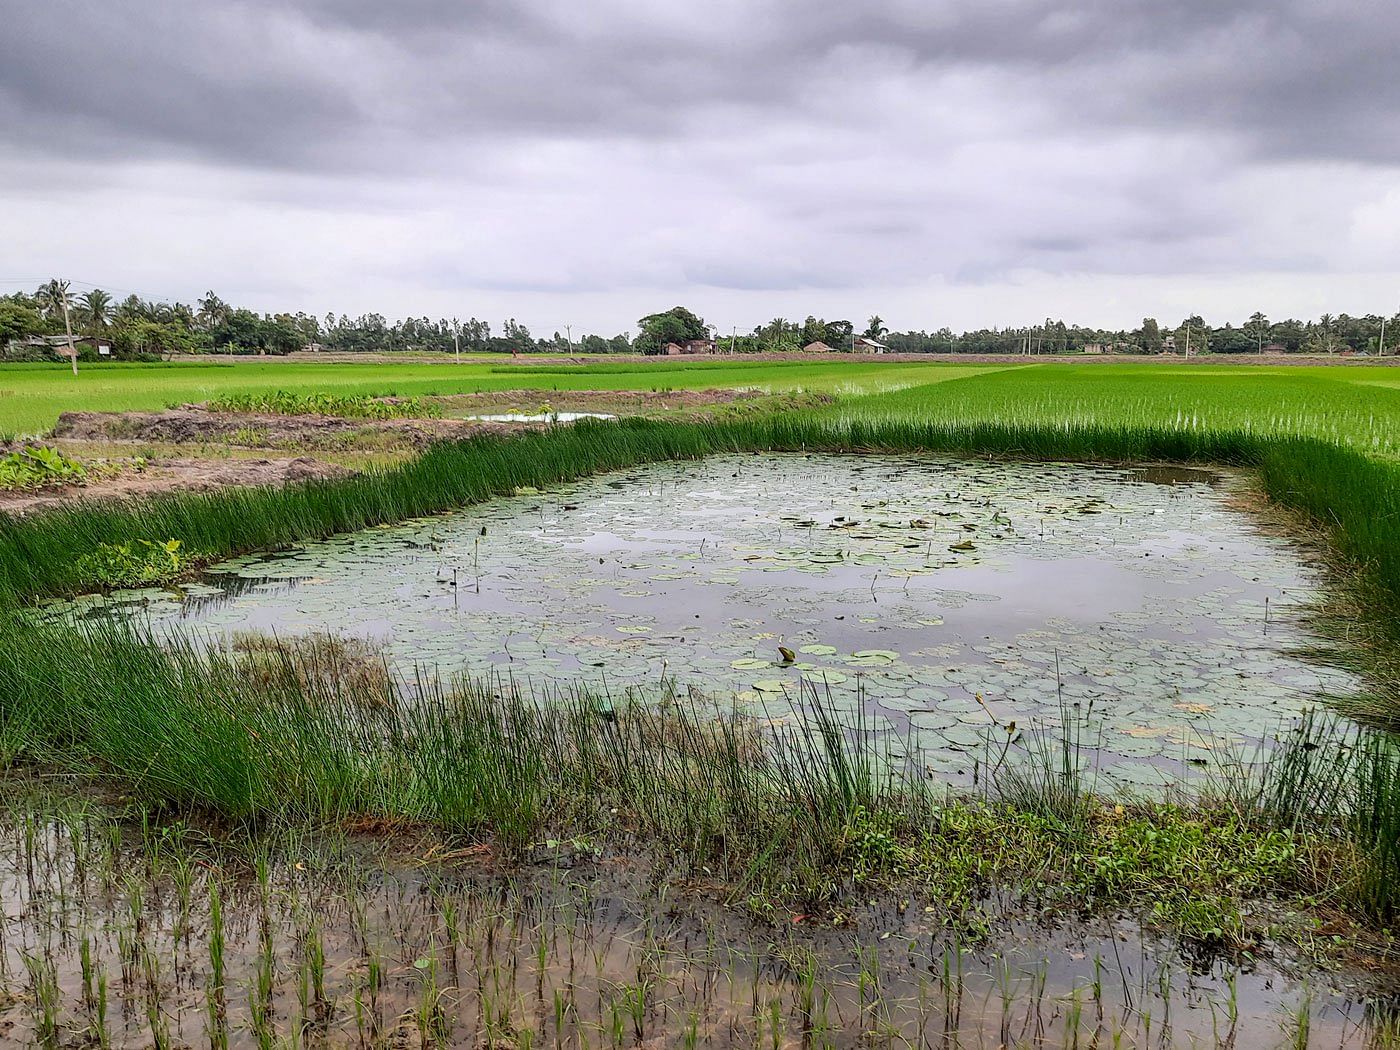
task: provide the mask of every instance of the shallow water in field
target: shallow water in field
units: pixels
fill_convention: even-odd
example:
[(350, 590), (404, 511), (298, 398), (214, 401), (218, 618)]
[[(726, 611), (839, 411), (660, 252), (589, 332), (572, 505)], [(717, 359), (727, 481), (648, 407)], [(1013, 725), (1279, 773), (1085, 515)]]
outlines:
[(950, 930), (944, 902), (917, 895), (855, 900), (837, 916), (776, 913), (771, 925), (715, 903), (712, 894), (660, 890), (645, 868), (566, 847), (513, 875), (493, 873), (489, 849), (450, 851), (428, 841), (395, 843), (396, 863), (371, 846), (323, 852), (304, 839), (289, 856), (271, 850), (254, 874), (247, 860), (176, 828), (121, 826), (90, 805), (22, 813), (9, 798), (12, 823), (0, 830), (0, 1033), (7, 1046), (348, 1046), (839, 1047), (900, 1046), (1173, 1047), (1382, 1046), (1377, 1029), (1394, 1032), (1394, 1009), (1375, 996), (1383, 982), (1340, 980), (1319, 972), (1303, 983), (1269, 957), (1237, 963), (1184, 952), (1128, 923), (1073, 921), (1065, 929), (1016, 920), (1014, 907), (988, 901), (983, 932)]
[(470, 420), (489, 422), (544, 422), (567, 423), (587, 418), (592, 419), (614, 419), (614, 415), (592, 412), (557, 412), (523, 413), (505, 413), (479, 414), (460, 417)]
[(892, 748), (914, 747), (935, 776), (964, 777), (1004, 726), (1060, 723), (1062, 709), (1084, 725), (1097, 768), (1114, 784), (1147, 789), (1254, 748), (1325, 693), (1345, 694), (1359, 687), (1351, 674), (1296, 655), (1315, 641), (1301, 615), (1317, 595), (1322, 576), (1295, 544), (1267, 532), (1231, 502), (1241, 480), (1200, 470), (990, 462), (906, 456), (767, 455), (660, 464), (494, 501), (451, 514), (306, 544), (278, 555), (234, 558), (178, 591), (142, 591), (78, 600), (85, 614), (141, 616), (223, 636), (252, 628), (285, 634), (322, 629), (380, 640), (393, 661), (541, 683), (582, 681), (612, 693), (656, 694), (669, 678), (681, 692), (730, 695), (766, 718), (785, 718), (805, 685), (817, 688)]

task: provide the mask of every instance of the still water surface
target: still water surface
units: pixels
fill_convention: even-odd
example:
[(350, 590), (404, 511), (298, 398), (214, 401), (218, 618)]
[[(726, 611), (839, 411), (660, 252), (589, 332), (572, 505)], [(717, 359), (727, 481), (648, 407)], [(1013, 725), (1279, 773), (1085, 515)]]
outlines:
[(1322, 696), (1360, 688), (1350, 673), (1301, 658), (1299, 648), (1316, 643), (1301, 615), (1318, 596), (1322, 573), (1294, 544), (1265, 530), (1231, 503), (1241, 479), (1195, 470), (972, 461), (908, 456), (768, 455), (661, 464), (506, 498), (462, 511), (223, 562), (186, 587), (79, 600), (87, 614), (148, 617), (162, 630), (176, 625), (226, 638), (239, 631), (332, 632), (376, 639), (399, 666), (507, 676), (534, 684), (582, 681), (609, 693), (657, 694), (666, 680), (683, 693), (730, 696), (768, 717), (783, 718), (806, 683), (847, 711), (863, 710), (870, 730), (917, 745), (935, 775), (964, 776), (996, 725), (1058, 723), (1064, 710), (1087, 724), (1099, 767), (1117, 784), (1148, 788), (1254, 747)]

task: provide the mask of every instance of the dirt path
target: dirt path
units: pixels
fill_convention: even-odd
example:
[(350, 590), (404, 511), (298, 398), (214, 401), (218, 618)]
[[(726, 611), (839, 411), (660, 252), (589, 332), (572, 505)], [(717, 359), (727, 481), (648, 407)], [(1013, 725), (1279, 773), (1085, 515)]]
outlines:
[(438, 440), (469, 437), (479, 433), (524, 429), (522, 424), (488, 423), (464, 419), (354, 419), (316, 415), (284, 415), (245, 413), (215, 413), (193, 406), (156, 412), (105, 413), (99, 412), (66, 412), (60, 415), (52, 436), (60, 440), (138, 443), (159, 442), (182, 444), (211, 443), (235, 447), (315, 450), (351, 447), (364, 438), (377, 435), (392, 439), (394, 443), (421, 447)]
[(549, 420), (489, 420), (474, 417), (490, 415), (545, 415), (575, 412), (676, 419), (717, 410), (757, 410), (783, 403), (793, 406), (823, 402), (824, 395), (768, 395), (730, 390), (561, 392), (531, 389), (442, 396), (421, 399), (443, 413), (441, 418), (376, 419), (211, 411), (203, 405), (188, 405), (156, 412), (63, 412), (52, 433), (51, 444), (94, 468), (86, 484), (47, 488), (37, 491), (0, 491), (0, 513), (22, 515), (84, 501), (139, 498), (176, 491), (199, 492), (234, 486), (271, 485), (350, 475), (372, 463), (409, 456), (437, 441), (546, 429), (556, 423)]
[(132, 499), (176, 491), (203, 492), (231, 486), (283, 485), (287, 483), (346, 476), (354, 472), (346, 468), (305, 456), (259, 459), (180, 458), (165, 460), (136, 469), (128, 469), (109, 477), (98, 477), (82, 485), (67, 485), (32, 491), (0, 491), (0, 512), (19, 516), (91, 500)]

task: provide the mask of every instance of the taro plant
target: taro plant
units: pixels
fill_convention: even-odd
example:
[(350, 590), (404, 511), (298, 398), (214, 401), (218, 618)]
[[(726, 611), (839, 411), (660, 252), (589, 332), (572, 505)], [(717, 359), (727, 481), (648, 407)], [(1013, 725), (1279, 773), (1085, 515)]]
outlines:
[(25, 446), (0, 456), (0, 489), (30, 490), (57, 485), (80, 483), (87, 479), (88, 471), (82, 464), (56, 449), (43, 446)]

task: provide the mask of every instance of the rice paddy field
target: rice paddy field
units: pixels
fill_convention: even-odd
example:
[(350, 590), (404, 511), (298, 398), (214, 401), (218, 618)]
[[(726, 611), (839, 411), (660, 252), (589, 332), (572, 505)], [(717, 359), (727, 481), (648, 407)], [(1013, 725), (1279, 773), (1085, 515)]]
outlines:
[(128, 409), (283, 391), (301, 398), (517, 390), (749, 388), (834, 395), (793, 408), (715, 419), (592, 419), (434, 444), (412, 458), (331, 480), (72, 505), (0, 522), (0, 907), (0, 1031), (12, 1041), (45, 1045), (684, 1046), (1393, 1046), (1400, 1042), (1400, 687), (1399, 383), (1387, 367), (716, 362), (525, 366), (482, 360), (468, 364), (101, 367), (73, 377), (46, 368), (0, 370), (0, 433), (42, 433), (64, 409)]
[(0, 437), (40, 434), (50, 429), (62, 411), (150, 411), (178, 404), (283, 391), (337, 395), (417, 396), (531, 389), (551, 391), (689, 389), (742, 386), (782, 392), (799, 389), (833, 393), (887, 390), (979, 373), (997, 366), (918, 364), (703, 361), (607, 362), (582, 366), (512, 364), (508, 358), (464, 356), (463, 363), (327, 364), (270, 360), (257, 362), (177, 362), (166, 365), (107, 363), (86, 366), (75, 379), (64, 365), (0, 365)]

